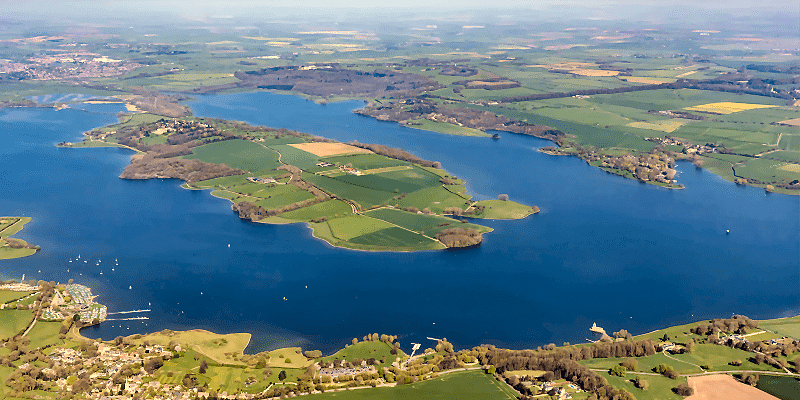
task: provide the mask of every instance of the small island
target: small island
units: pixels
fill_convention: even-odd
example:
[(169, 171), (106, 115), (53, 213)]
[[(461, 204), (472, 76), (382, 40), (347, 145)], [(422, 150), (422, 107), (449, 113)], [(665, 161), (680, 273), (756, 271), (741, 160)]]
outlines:
[(59, 144), (64, 147), (120, 146), (138, 151), (119, 178), (128, 179), (176, 178), (185, 181), (184, 189), (211, 189), (214, 196), (230, 200), (234, 211), (243, 219), (268, 224), (309, 223), (314, 235), (334, 246), (367, 251), (412, 251), (472, 247), (481, 243), (483, 233), (491, 232), (491, 228), (472, 223), (467, 219), (519, 219), (540, 211), (537, 207), (526, 206), (509, 200), (507, 195), (499, 195), (497, 200), (474, 201), (466, 192), (465, 181), (445, 171), (439, 162), (424, 160), (406, 151), (377, 144), (345, 143), (294, 131), (257, 126), (235, 121), (193, 117), (171, 118), (145, 113), (121, 116), (121, 123), (87, 132), (83, 142)]
[(21, 239), (10, 237), (20, 231), (26, 223), (30, 222), (32, 218), (26, 217), (0, 217), (0, 259), (8, 259), (19, 258), (29, 256), (34, 254), (40, 250), (40, 246), (36, 245), (32, 245)]

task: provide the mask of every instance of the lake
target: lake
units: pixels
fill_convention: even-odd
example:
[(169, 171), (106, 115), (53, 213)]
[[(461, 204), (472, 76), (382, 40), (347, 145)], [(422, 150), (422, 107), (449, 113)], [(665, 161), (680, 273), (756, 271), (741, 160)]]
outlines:
[(738, 186), (684, 162), (677, 164), (684, 190), (664, 189), (608, 174), (574, 157), (549, 156), (535, 150), (553, 143), (532, 137), (501, 132), (501, 140), (450, 136), (402, 127), (351, 113), (362, 102), (344, 102), (319, 105), (298, 97), (265, 93), (199, 96), (188, 104), (197, 116), (224, 118), (297, 130), (339, 140), (387, 144), (443, 164), (444, 169), (467, 181), (467, 189), (478, 199), (491, 199), (502, 193), (519, 202), (540, 207), (539, 214), (517, 221), (477, 221), (494, 228), (480, 247), (466, 250), (405, 253), (371, 253), (335, 248), (312, 237), (306, 225), (262, 225), (241, 220), (230, 210), (230, 202), (201, 191), (183, 190), (176, 180), (125, 181), (118, 178), (133, 152), (119, 148), (60, 149), (54, 143), (79, 140), (81, 132), (115, 122), (120, 105), (79, 105), (86, 110), (0, 109), (0, 214), (34, 217), (17, 236), (43, 248), (36, 256), (0, 262), (0, 277), (68, 281), (89, 285), (111, 312), (150, 308), (147, 321), (110, 321), (83, 331), (86, 336), (105, 338), (158, 330), (200, 328), (222, 333), (247, 332), (254, 334), (248, 353), (290, 345), (330, 352), (371, 332), (397, 334), (405, 350), (414, 342), (433, 347), (427, 337), (446, 337), (460, 349), (486, 343), (513, 348), (528, 348), (549, 343), (584, 342), (594, 321), (611, 332), (624, 328), (635, 335), (666, 326), (738, 313), (758, 319), (800, 314), (800, 197), (766, 193), (762, 189)]

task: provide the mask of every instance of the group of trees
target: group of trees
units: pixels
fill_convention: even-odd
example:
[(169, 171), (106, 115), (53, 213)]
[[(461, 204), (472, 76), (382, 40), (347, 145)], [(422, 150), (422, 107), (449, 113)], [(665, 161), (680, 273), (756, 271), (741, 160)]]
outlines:
[(166, 158), (156, 158), (149, 154), (144, 155), (136, 155), (132, 156), (132, 163), (125, 168), (119, 177), (124, 179), (177, 178), (190, 183), (220, 177), (243, 174), (245, 171), (229, 167), (224, 164), (215, 164), (192, 159)]
[(462, 228), (454, 228), (443, 230), (436, 235), (436, 239), (443, 243), (443, 244), (449, 248), (458, 248), (474, 246), (481, 243), (482, 237), (480, 231), (470, 228)]
[(745, 316), (735, 315), (731, 318), (723, 319), (713, 319), (707, 322), (701, 323), (691, 329), (691, 332), (702, 336), (724, 332), (739, 334), (746, 334), (748, 329), (754, 329), (758, 327), (758, 323)]

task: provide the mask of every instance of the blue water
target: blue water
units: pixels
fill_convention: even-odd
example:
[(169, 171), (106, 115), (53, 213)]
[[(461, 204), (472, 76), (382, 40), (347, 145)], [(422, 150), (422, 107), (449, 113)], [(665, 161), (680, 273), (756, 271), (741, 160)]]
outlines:
[[(149, 321), (109, 322), (83, 332), (88, 336), (105, 338), (164, 329), (204, 328), (218, 332), (252, 332), (251, 352), (291, 345), (331, 352), (351, 339), (372, 332), (398, 334), (405, 348), (410, 342), (427, 343), (425, 337), (446, 337), (460, 348), (486, 343), (515, 348), (584, 340), (593, 321), (611, 331), (622, 329), (638, 334), (668, 325), (739, 313), (762, 319), (800, 313), (800, 197), (772, 194), (750, 187), (740, 187), (686, 163), (679, 163), (679, 181), (688, 188), (670, 191), (605, 173), (576, 158), (548, 156), (534, 150), (552, 143), (526, 136), (503, 133), (500, 140), (449, 136), (416, 130), (350, 113), (363, 103), (348, 102), (320, 105), (299, 98), (265, 93), (201, 96), (189, 103), (195, 114), (299, 130), (344, 141), (355, 140), (401, 147), (427, 159), (441, 161), (446, 170), (467, 180), (470, 193), (483, 200), (505, 192), (513, 200), (540, 207), (542, 213), (518, 221), (482, 221), (495, 229), (480, 247), (468, 250), (407, 253), (367, 253), (334, 248), (312, 237), (305, 225), (272, 226), (241, 221), (233, 214), (228, 201), (211, 197), (208, 192), (183, 190), (175, 180), (126, 181), (118, 179), (132, 152), (117, 148), (59, 149), (53, 143), (78, 139), (82, 131), (113, 122), (119, 105), (91, 105), (86, 110), (16, 109), (0, 111), (0, 214), (34, 217), (18, 236), (44, 249), (32, 257), (0, 262), (0, 278), (66, 280), (87, 284), (112, 311), (150, 308)], [(67, 262), (79, 255), (89, 263)]]

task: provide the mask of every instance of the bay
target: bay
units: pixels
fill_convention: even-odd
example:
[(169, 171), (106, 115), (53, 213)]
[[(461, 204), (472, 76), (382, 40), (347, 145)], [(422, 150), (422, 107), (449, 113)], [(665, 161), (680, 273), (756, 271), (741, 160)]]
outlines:
[(370, 332), (397, 334), (405, 349), (413, 342), (434, 345), (425, 337), (446, 337), (459, 348), (488, 343), (514, 348), (584, 341), (593, 322), (613, 332), (624, 328), (635, 334), (670, 325), (740, 313), (759, 319), (800, 313), (800, 197), (766, 193), (761, 189), (737, 186), (688, 163), (678, 163), (683, 190), (663, 189), (607, 174), (576, 158), (548, 156), (535, 150), (552, 143), (537, 138), (501, 132), (501, 140), (450, 136), (412, 129), (353, 114), (362, 102), (345, 102), (320, 105), (297, 97), (265, 93), (199, 96), (188, 104), (197, 116), (223, 118), (302, 131), (343, 141), (355, 140), (403, 148), (423, 158), (441, 162), (449, 172), (467, 180), (469, 193), (482, 200), (504, 193), (517, 202), (539, 206), (542, 213), (517, 221), (478, 221), (494, 228), (480, 247), (468, 250), (407, 253), (370, 253), (334, 248), (312, 237), (308, 228), (300, 224), (277, 226), (242, 222), (230, 209), (230, 203), (202, 191), (183, 190), (175, 180), (128, 181), (117, 179), (132, 152), (118, 148), (60, 149), (54, 143), (78, 139), (82, 131), (114, 122), (118, 105), (91, 105), (82, 110), (18, 109), (0, 110), (0, 214), (34, 217), (18, 236), (44, 248), (35, 256), (0, 262), (0, 278), (70, 280), (89, 285), (111, 311), (150, 309), (147, 321), (107, 322), (84, 331), (85, 336), (109, 338), (164, 329), (202, 328), (218, 332), (252, 332), (250, 352), (292, 345), (329, 352)]

